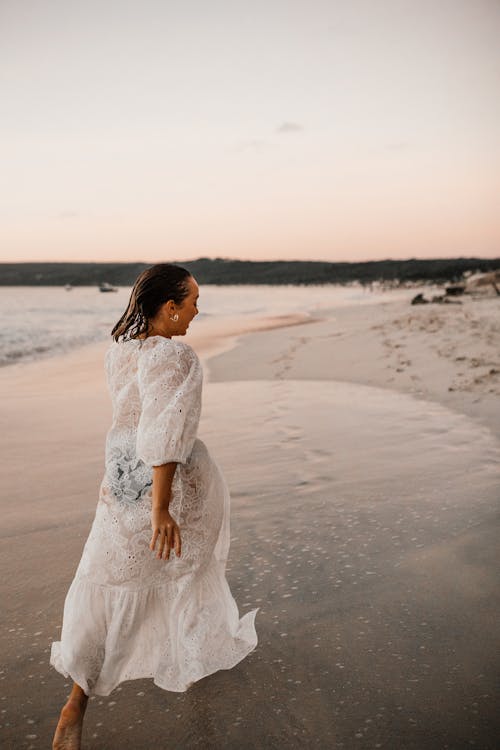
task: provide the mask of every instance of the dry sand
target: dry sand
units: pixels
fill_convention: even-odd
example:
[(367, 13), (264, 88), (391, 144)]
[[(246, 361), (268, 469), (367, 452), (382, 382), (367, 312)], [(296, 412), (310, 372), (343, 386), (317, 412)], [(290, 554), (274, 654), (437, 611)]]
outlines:
[[(82, 746), (88, 750), (129, 748), (300, 748), (494, 749), (498, 732), (495, 692), (498, 664), (495, 550), (498, 533), (500, 370), (499, 301), (464, 299), (462, 305), (412, 307), (402, 302), (346, 307), (311, 316), (259, 322), (264, 329), (238, 337), (239, 320), (231, 330), (191, 331), (186, 338), (204, 360), (206, 378), (200, 434), (223, 467), (232, 491), (232, 536), (228, 580), (241, 612), (258, 605), (259, 647), (235, 669), (214, 674), (180, 695), (158, 690), (149, 679), (124, 683), (108, 698), (90, 698)], [(5, 463), (2, 499), (2, 623), (4, 662), (0, 736), (6, 748), (49, 748), (58, 713), (70, 685), (48, 665), (50, 643), (58, 636), (64, 599), (92, 521), (103, 468), (104, 439), (111, 415), (101, 367), (105, 346), (99, 343), (55, 359), (2, 369), (1, 448)]]

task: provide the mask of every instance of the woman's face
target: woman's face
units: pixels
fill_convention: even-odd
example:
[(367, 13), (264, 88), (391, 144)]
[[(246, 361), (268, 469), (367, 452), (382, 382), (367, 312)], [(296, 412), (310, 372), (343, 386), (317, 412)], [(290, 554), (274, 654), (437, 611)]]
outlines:
[(176, 306), (176, 311), (179, 316), (178, 320), (175, 324), (176, 335), (181, 335), (185, 334), (190, 322), (198, 313), (197, 302), (199, 295), (199, 288), (195, 278), (191, 276), (187, 278), (187, 283), (189, 290), (189, 294), (180, 305)]

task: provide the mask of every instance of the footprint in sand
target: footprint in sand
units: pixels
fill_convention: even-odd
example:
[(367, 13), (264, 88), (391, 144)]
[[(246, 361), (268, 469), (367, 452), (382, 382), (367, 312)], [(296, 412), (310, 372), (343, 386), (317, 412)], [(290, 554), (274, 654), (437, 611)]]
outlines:
[(272, 360), (271, 359), (271, 364), (278, 364), (283, 362), (287, 360), (288, 358), (289, 357), (285, 354), (286, 355), (282, 355)]
[(346, 335), (346, 331), (341, 331), (337, 332), (315, 337), (318, 339), (325, 339), (342, 337)]
[(319, 449), (310, 449), (305, 452), (305, 457), (307, 462), (314, 463), (320, 463), (331, 460), (332, 456), (332, 453), (328, 451)]
[(309, 342), (310, 341), (310, 337), (300, 336), (301, 337), (296, 337), (294, 336), (293, 338), (298, 341), (299, 344), (303, 345)]
[(299, 427), (292, 425), (285, 425), (280, 426), (279, 431), (280, 433), (285, 435), (287, 441), (294, 441), (299, 440), (303, 436), (303, 432)]
[(284, 379), (288, 371), (290, 370), (291, 366), (292, 365), (288, 364), (284, 366), (281, 369), (276, 372), (276, 378), (279, 379)]
[(313, 491), (320, 491), (326, 486), (330, 486), (332, 481), (332, 476), (317, 475), (319, 476), (303, 477), (295, 483), (295, 491), (299, 492), (304, 491), (310, 493)]

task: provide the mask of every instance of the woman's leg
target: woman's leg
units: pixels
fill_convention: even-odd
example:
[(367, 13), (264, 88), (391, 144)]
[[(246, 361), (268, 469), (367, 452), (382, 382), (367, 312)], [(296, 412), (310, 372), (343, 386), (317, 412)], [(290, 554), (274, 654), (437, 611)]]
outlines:
[(87, 705), (88, 697), (80, 686), (73, 682), (73, 685), (70, 696), (61, 711), (59, 721), (55, 733), (52, 746), (53, 750), (80, 750), (83, 719)]

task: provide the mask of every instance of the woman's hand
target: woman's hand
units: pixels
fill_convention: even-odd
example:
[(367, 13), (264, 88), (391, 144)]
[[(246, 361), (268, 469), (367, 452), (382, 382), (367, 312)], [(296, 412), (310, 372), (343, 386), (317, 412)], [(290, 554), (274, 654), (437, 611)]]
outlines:
[(149, 548), (154, 552), (157, 540), (159, 540), (159, 544), (157, 557), (169, 560), (170, 552), (173, 548), (178, 558), (181, 554), (181, 538), (179, 526), (166, 508), (159, 508), (153, 506), (151, 512), (151, 521), (153, 533)]
[(181, 542), (180, 529), (168, 510), (172, 492), (172, 484), (178, 462), (166, 462), (168, 463), (153, 467), (152, 497), (151, 518), (153, 533), (149, 548), (154, 552), (157, 540), (159, 540), (159, 545), (157, 557), (168, 559), (173, 548), (179, 558), (181, 553)]

